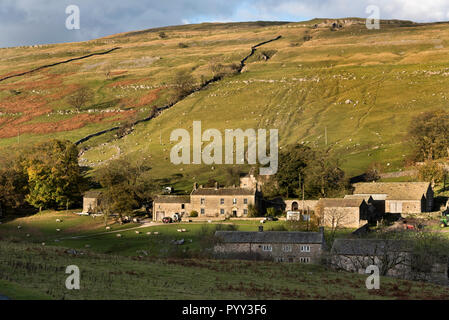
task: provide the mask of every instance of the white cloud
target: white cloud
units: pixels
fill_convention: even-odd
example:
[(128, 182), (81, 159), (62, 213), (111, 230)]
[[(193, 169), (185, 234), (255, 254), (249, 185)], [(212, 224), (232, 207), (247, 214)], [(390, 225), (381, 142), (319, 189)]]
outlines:
[[(150, 0), (113, 0), (103, 1), (77, 0), (0, 0), (0, 47), (41, 43), (65, 42), (85, 40), (121, 32), (146, 29), (153, 27), (208, 21), (288, 20), (294, 21), (311, 19), (317, 17), (327, 18), (350, 17), (366, 17), (365, 8), (370, 5), (378, 5), (382, 19), (401, 19), (422, 22), (440, 21), (449, 19), (449, 0), (225, 0), (172, 0), (168, 1)], [(81, 30), (69, 31), (65, 28), (65, 8), (71, 4), (77, 4), (81, 10)]]

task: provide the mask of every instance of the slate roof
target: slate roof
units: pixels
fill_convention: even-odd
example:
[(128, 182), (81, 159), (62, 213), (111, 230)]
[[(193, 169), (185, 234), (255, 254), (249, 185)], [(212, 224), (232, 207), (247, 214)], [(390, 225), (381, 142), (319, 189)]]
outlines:
[(335, 207), (339, 208), (340, 207), (360, 207), (364, 201), (364, 199), (359, 198), (355, 199), (335, 198), (321, 198), (318, 202), (317, 206), (330, 207)]
[(369, 200), (372, 199), (371, 195), (359, 195), (355, 194), (357, 195), (345, 195), (344, 199), (362, 199), (366, 201), (368, 203)]
[(357, 183), (353, 185), (355, 189), (353, 193), (356, 194), (387, 194), (387, 200), (421, 200), (423, 196), (425, 196), (429, 187), (430, 183), (424, 182), (396, 182), (380, 183), (377, 182), (373, 183)]
[(154, 200), (154, 202), (161, 203), (190, 203), (190, 196), (176, 195), (158, 195)]
[(198, 188), (192, 192), (192, 195), (228, 195), (233, 196), (246, 195), (250, 196), (251, 195), (255, 195), (255, 190), (248, 189), (242, 188), (217, 188), (219, 189), (213, 188)]
[(292, 244), (295, 243), (302, 244), (306, 243), (311, 244), (320, 244), (324, 242), (324, 234), (319, 232), (290, 232), (278, 231), (256, 232), (227, 231), (226, 231), (216, 231), (215, 236), (225, 243), (288, 243)]
[(336, 239), (331, 250), (333, 254), (346, 255), (352, 255), (356, 256), (361, 255), (382, 255), (386, 252), (404, 252), (411, 251), (413, 247), (413, 242), (405, 240), (383, 239)]
[(95, 199), (100, 198), (102, 196), (102, 192), (100, 191), (95, 190), (91, 190), (86, 192), (85, 192), (83, 196), (85, 197), (83, 198)]

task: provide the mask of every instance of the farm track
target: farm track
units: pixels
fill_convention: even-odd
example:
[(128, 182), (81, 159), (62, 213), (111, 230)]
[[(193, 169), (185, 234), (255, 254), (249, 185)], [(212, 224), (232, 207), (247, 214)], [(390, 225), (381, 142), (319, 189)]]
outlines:
[(0, 82), (13, 78), (22, 76), (30, 74), (41, 70), (44, 69), (68, 63), (89, 58), (93, 56), (105, 55), (110, 53), (119, 49), (121, 49), (121, 47), (116, 47), (109, 50), (102, 52), (93, 53), (79, 57), (66, 60), (58, 62), (52, 64), (44, 65), (28, 71), (0, 78)]
[[(139, 120), (133, 123), (132, 126), (145, 122), (149, 121), (161, 114), (163, 111), (172, 107), (194, 93), (202, 90), (206, 88), (211, 84), (219, 81), (223, 79), (223, 76), (216, 76), (202, 84), (200, 87), (193, 90), (184, 97), (177, 101), (170, 104), (156, 109), (156, 112), (148, 117)], [(251, 52), (240, 61), (240, 66), (238, 70), (238, 74), (241, 74), (243, 69), (246, 65), (246, 61), (254, 55), (258, 48), (264, 45), (278, 40), (283, 37), (280, 35), (275, 38), (259, 43), (251, 47)], [(108, 129), (93, 133), (75, 142), (75, 145), (79, 145), (93, 138), (119, 129), (121, 126), (117, 126)]]

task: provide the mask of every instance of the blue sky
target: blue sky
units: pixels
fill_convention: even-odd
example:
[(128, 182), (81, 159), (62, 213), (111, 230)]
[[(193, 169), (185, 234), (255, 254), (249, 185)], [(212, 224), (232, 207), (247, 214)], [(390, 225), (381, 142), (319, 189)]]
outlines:
[[(404, 19), (420, 22), (449, 21), (449, 0), (220, 0), (110, 0), (106, 1), (92, 0), (0, 0), (0, 47), (79, 41), (92, 39), (121, 32), (140, 30), (155, 27), (188, 23), (268, 20), (301, 21), (318, 17), (329, 18), (352, 17), (367, 17), (365, 10), (370, 5), (378, 5), (382, 19)], [(66, 30), (65, 23), (67, 16), (65, 10), (68, 5), (77, 5), (80, 9), (80, 30)]]

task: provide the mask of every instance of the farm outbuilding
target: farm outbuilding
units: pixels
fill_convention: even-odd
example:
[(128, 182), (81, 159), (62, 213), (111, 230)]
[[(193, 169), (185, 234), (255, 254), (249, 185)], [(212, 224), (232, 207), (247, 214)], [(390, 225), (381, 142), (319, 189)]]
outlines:
[(379, 183), (373, 182), (371, 183), (358, 183), (354, 184), (354, 195), (358, 195), (371, 196), (375, 202), (384, 202), (384, 211), (388, 213), (413, 214), (413, 213), (430, 212), (433, 210), (434, 196), (432, 185), (427, 182), (391, 182), (387, 183), (383, 182)]

